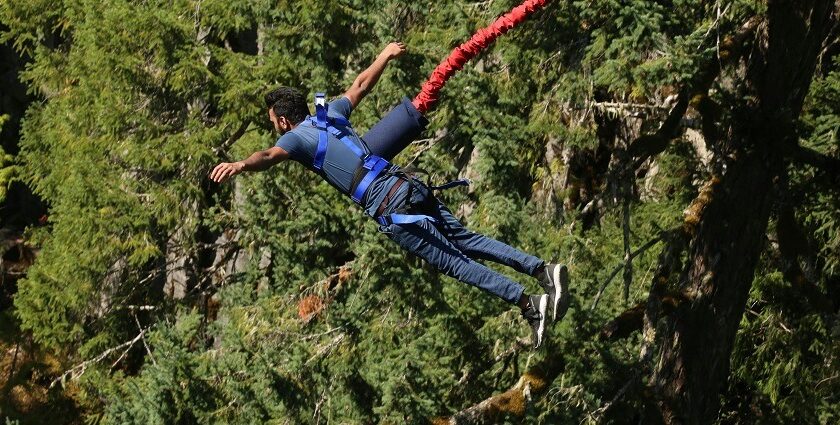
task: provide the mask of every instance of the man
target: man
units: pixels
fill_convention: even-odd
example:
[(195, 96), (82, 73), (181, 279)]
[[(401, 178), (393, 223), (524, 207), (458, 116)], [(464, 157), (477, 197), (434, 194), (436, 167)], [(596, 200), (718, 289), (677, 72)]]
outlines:
[[(243, 161), (218, 164), (209, 177), (218, 184), (245, 171), (262, 171), (284, 160), (291, 159), (300, 163), (318, 174), (338, 190), (353, 197), (366, 213), (380, 222), (380, 230), (404, 249), (424, 259), (443, 273), (495, 295), (509, 303), (518, 305), (532, 330), (534, 349), (543, 343), (546, 328), (554, 321), (561, 319), (568, 307), (568, 274), (565, 265), (550, 264), (489, 237), (469, 231), (457, 219), (432, 193), (431, 188), (373, 153), (371, 147), (395, 145), (388, 138), (400, 138), (400, 126), (409, 128), (408, 133), (417, 134), (417, 122), (405, 124), (401, 121), (423, 120), (422, 115), (407, 100), (361, 139), (356, 135), (348, 121), (352, 111), (373, 87), (390, 61), (400, 56), (405, 50), (403, 43), (391, 43), (381, 52), (372, 65), (360, 74), (342, 97), (326, 105), (316, 105), (316, 117), (310, 116), (306, 100), (298, 90), (286, 87), (278, 88), (265, 96), (270, 121), (281, 135), (274, 147), (255, 153)], [(541, 295), (527, 295), (521, 285), (475, 261), (476, 259), (493, 261), (538, 278), (546, 293)], [(390, 154), (382, 154), (390, 159), (395, 153), (392, 148)], [(377, 169), (376, 163), (389, 168)]]

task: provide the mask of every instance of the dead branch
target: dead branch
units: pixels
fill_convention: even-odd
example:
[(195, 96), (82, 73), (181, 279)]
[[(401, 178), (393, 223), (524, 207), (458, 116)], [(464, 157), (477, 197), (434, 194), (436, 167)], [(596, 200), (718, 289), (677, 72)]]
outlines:
[[(622, 217), (624, 255), (624, 271), (623, 275), (624, 279), (623, 293), (624, 297), (623, 297), (625, 304), (629, 301), (629, 289), (632, 284), (633, 274), (633, 269), (631, 253), (631, 239), (630, 241), (631, 225), (630, 200), (629, 188), (625, 191), (622, 206)], [(628, 184), (632, 182), (631, 178), (624, 179)]]
[(156, 360), (151, 351), (149, 345), (148, 345), (144, 335), (142, 335), (142, 327), (136, 314), (133, 314), (134, 319), (138, 329), (139, 330), (141, 331), (141, 338), (144, 346), (149, 357), (154, 365), (157, 365)]
[[(432, 422), (438, 424), (491, 424), (500, 423), (504, 417), (512, 416), (519, 417), (523, 416), (535, 397), (543, 393), (554, 379), (559, 375), (564, 366), (561, 356), (548, 356), (518, 379), (516, 384), (506, 391), (492, 396), (447, 418), (437, 418)], [(547, 351), (549, 351), (556, 348), (550, 342)]]
[(415, 163), (419, 158), (423, 154), (427, 151), (434, 147), (437, 143), (444, 139), (448, 134), (448, 130), (445, 128), (437, 131), (434, 137), (425, 139), (418, 140), (411, 143), (413, 145), (423, 145), (417, 152), (415, 152), (411, 159), (407, 162), (403, 168), (409, 167)]
[(150, 328), (145, 328), (136, 336), (132, 339), (121, 344), (115, 347), (110, 348), (104, 351), (92, 359), (83, 362), (66, 371), (52, 381), (49, 388), (53, 388), (58, 382), (64, 383), (69, 376), (69, 380), (75, 380), (82, 376), (88, 367), (92, 365), (100, 362), (112, 353), (125, 348), (127, 352), (133, 345), (143, 338), (145, 334)]
[[(608, 341), (614, 341), (628, 337), (634, 332), (642, 329), (643, 325), (643, 320), (647, 305), (647, 302), (640, 302), (631, 308), (625, 311), (605, 325), (600, 332), (600, 339)], [(686, 300), (686, 297), (680, 294), (671, 294), (657, 298), (662, 307), (662, 312), (667, 315), (674, 311), (682, 302)]]
[[(305, 324), (310, 322), (328, 306), (343, 286), (343, 284), (351, 278), (353, 274), (353, 266), (356, 260), (352, 260), (339, 267), (337, 272), (328, 276), (309, 288), (301, 287), (301, 294), (310, 293), (299, 302), (299, 315)], [(322, 299), (320, 296), (311, 294), (314, 290), (315, 291), (329, 294)]]
[(678, 96), (676, 104), (672, 107), (661, 126), (655, 133), (642, 135), (632, 142), (629, 149), (629, 156), (636, 158), (631, 169), (637, 169), (649, 158), (663, 152), (672, 138), (676, 137), (678, 131), (681, 127), (680, 125), (689, 105), (689, 99), (688, 90), (684, 89)]
[(515, 341), (513, 345), (493, 358), (478, 366), (465, 370), (458, 382), (459, 386), (467, 383), (475, 377), (480, 375), (488, 370), (495, 365), (501, 362), (505, 362), (505, 364), (513, 357), (519, 353), (524, 349), (530, 346), (530, 342), (528, 339), (520, 338)]
[(213, 149), (213, 152), (218, 156), (224, 159), (228, 159), (228, 155), (227, 152), (234, 143), (240, 139), (245, 133), (247, 129), (251, 122), (245, 122), (240, 124), (236, 131), (229, 136), (221, 145)]
[(347, 335), (343, 333), (339, 333), (328, 343), (320, 347), (317, 352), (310, 357), (303, 365), (309, 365), (313, 361), (319, 358), (327, 356), (332, 350), (343, 342)]
[(636, 382), (640, 377), (639, 371), (634, 371), (631, 377), (627, 381), (619, 390), (613, 398), (591, 414), (590, 413), (590, 417), (594, 418), (595, 422), (601, 423), (605, 415), (610, 408), (627, 392), (634, 382)]
[[(661, 297), (665, 291), (669, 277), (682, 266), (681, 256), (688, 243), (688, 233), (684, 224), (683, 226), (664, 235), (665, 246), (659, 255), (657, 269), (652, 279), (652, 284), (648, 296), (642, 319), (642, 340), (639, 357), (643, 369), (647, 372), (650, 368), (656, 334), (656, 325), (661, 315), (663, 310)], [(701, 212), (706, 207), (698, 207)], [(706, 200), (711, 195), (704, 195)], [(711, 187), (713, 183), (706, 186)]]
[(624, 269), (626, 263), (633, 260), (636, 257), (649, 249), (663, 239), (663, 234), (660, 235), (646, 243), (635, 251), (625, 256), (624, 260), (617, 266), (613, 270), (601, 287), (595, 298), (591, 307), (591, 311), (595, 309), (606, 288), (622, 269)]

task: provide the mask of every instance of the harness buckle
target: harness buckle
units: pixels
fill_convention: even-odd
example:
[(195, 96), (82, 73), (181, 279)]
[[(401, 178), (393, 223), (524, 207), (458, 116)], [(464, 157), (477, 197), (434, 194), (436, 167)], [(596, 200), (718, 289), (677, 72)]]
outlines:
[(382, 167), (383, 169), (388, 166), (388, 162), (382, 158), (378, 156), (370, 154), (372, 155), (367, 155), (364, 159), (363, 167), (368, 170), (372, 170), (382, 163), (386, 164)]
[(315, 103), (316, 111), (316, 119), (317, 127), (322, 130), (326, 130), (328, 125), (328, 105), (326, 104), (325, 93), (316, 93)]

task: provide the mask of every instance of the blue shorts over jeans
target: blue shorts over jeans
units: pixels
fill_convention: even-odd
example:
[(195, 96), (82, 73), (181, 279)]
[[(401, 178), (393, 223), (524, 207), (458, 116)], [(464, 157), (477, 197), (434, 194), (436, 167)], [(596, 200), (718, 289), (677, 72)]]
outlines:
[(398, 210), (407, 214), (424, 214), (435, 218), (435, 223), (425, 220), (410, 224), (393, 224), (380, 229), (404, 249), (423, 259), (443, 273), (460, 281), (472, 285), (497, 296), (509, 303), (516, 303), (524, 292), (524, 287), (501, 274), (474, 260), (488, 260), (511, 267), (521, 273), (532, 275), (543, 265), (544, 261), (484, 235), (467, 230), (444, 204), (435, 197), (427, 185), (412, 177), (410, 199), (403, 197), (395, 205), (387, 205), (383, 215)]

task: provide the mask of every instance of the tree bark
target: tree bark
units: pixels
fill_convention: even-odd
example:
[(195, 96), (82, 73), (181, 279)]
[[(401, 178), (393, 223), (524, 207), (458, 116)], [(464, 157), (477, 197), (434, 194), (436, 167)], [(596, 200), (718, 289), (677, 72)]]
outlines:
[(762, 248), (771, 205), (772, 171), (766, 158), (753, 154), (736, 163), (721, 183), (708, 206), (689, 251), (689, 274), (685, 291), (690, 295), (690, 302), (682, 304), (667, 318), (658, 367), (652, 381), (661, 397), (660, 408), (667, 423), (710, 423), (716, 416), (719, 390), (728, 374), (729, 359), (738, 325), (745, 306), (755, 267)]
[(729, 359), (759, 257), (765, 245), (767, 226), (775, 196), (774, 184), (785, 171), (783, 152), (796, 142), (794, 128), (815, 69), (817, 56), (830, 25), (832, 0), (788, 1), (769, 1), (766, 33), (759, 35), (746, 71), (746, 82), (754, 101), (744, 100), (737, 106), (722, 150), (725, 154), (726, 171), (714, 187), (689, 248), (687, 279), (680, 284), (689, 301), (679, 305), (673, 314), (666, 318), (658, 363), (651, 379), (662, 417), (666, 423), (712, 423), (719, 409), (719, 394), (729, 373)]

